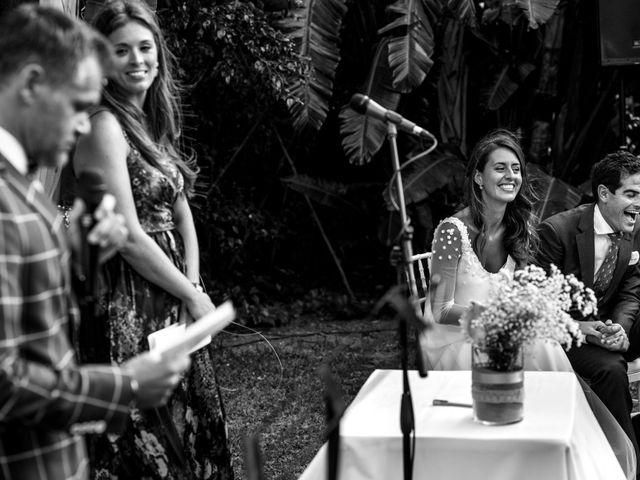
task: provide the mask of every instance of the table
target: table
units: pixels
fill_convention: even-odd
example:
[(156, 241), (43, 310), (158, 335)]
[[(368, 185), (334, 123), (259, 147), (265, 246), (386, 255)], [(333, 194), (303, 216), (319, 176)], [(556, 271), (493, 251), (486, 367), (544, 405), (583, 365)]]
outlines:
[[(485, 426), (473, 421), (471, 408), (432, 406), (433, 398), (471, 404), (471, 371), (432, 371), (427, 378), (420, 378), (414, 370), (409, 375), (415, 416), (416, 448), (413, 479), (478, 480), (541, 480), (624, 480), (625, 476), (590, 408), (574, 374), (570, 372), (525, 372), (524, 420), (516, 424), (503, 426)], [(402, 436), (399, 425), (399, 408), (402, 389), (402, 372), (398, 370), (375, 370), (368, 379), (342, 418), (338, 480), (402, 480)], [(299, 480), (326, 480), (326, 443), (303, 473)]]

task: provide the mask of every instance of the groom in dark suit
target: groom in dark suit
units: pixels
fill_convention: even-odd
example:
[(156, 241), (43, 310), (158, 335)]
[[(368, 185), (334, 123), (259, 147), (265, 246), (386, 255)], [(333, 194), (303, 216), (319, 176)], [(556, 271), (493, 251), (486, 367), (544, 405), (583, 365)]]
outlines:
[(640, 235), (636, 234), (640, 226), (640, 159), (627, 151), (618, 151), (606, 156), (594, 166), (592, 174), (592, 191), (596, 201), (550, 217), (539, 225), (540, 243), (537, 263), (546, 269), (553, 263), (565, 274), (573, 274), (587, 286), (593, 289), (598, 299), (598, 317), (579, 322), (586, 341), (583, 345), (569, 349), (567, 354), (575, 371), (587, 381), (633, 442), (637, 454), (638, 448), (630, 416), (632, 405), (627, 374), (627, 362), (640, 356), (640, 322), (637, 318), (640, 308), (640, 271), (639, 267)]
[[(164, 403), (190, 362), (186, 354), (165, 362), (148, 352), (133, 358), (121, 366), (105, 365), (78, 366), (67, 333), (75, 330), (78, 313), (71, 290), (71, 266), (73, 258), (67, 234), (74, 232), (73, 225), (67, 232), (61, 217), (31, 173), (39, 166), (63, 166), (77, 138), (91, 129), (87, 109), (100, 100), (104, 68), (109, 62), (111, 51), (108, 42), (88, 27), (56, 10), (30, 4), (0, 17), (0, 477), (4, 480), (84, 480), (90, 476), (82, 432), (105, 430), (116, 431), (124, 426), (132, 407), (147, 408)], [(96, 224), (86, 241), (102, 245), (119, 246), (126, 236), (125, 222), (113, 212), (115, 200), (110, 194), (96, 210)]]

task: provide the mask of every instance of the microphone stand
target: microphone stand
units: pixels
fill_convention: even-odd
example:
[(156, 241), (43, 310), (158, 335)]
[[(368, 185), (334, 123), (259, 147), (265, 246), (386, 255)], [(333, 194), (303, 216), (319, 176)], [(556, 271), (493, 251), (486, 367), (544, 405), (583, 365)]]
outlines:
[(98, 289), (100, 277), (99, 256), (100, 246), (89, 244), (87, 238), (89, 233), (96, 223), (94, 213), (102, 201), (106, 192), (106, 186), (103, 180), (102, 171), (98, 169), (90, 169), (80, 172), (78, 179), (78, 194), (85, 204), (85, 211), (79, 219), (79, 227), (82, 240), (80, 251), (79, 266), (80, 270), (76, 278), (79, 283), (79, 305), (81, 313), (81, 321), (78, 327), (77, 338), (79, 346), (78, 353), (82, 363), (102, 363), (110, 361), (109, 347), (106, 318), (100, 318), (101, 313), (98, 300)]
[(415, 276), (411, 260), (413, 255), (412, 246), (412, 237), (413, 231), (409, 224), (406, 208), (399, 158), (396, 139), (397, 139), (397, 129), (394, 123), (387, 121), (387, 137), (389, 141), (392, 162), (394, 173), (397, 192), (397, 197), (401, 223), (400, 247), (402, 255), (402, 264), (404, 265), (408, 280), (410, 292), (411, 296), (417, 297), (417, 288)]
[(319, 373), (325, 384), (325, 400), (327, 423), (327, 429), (326, 433), (327, 439), (327, 480), (338, 480), (338, 474), (340, 435), (340, 421), (345, 408), (339, 388), (331, 375), (330, 370), (327, 364), (323, 364), (320, 368)]
[[(110, 361), (106, 329), (107, 319), (101, 315), (96, 294), (99, 279), (98, 260), (97, 262), (98, 246), (93, 247), (88, 244), (86, 238), (93, 224), (93, 214), (86, 213), (80, 217), (80, 229), (83, 242), (80, 249), (80, 270), (77, 274), (76, 282), (81, 320), (78, 327), (77, 336), (79, 358), (84, 363), (102, 363)], [(77, 337), (74, 332), (73, 338)]]
[[(403, 390), (401, 398), (400, 421), (400, 426), (403, 437), (403, 462), (404, 480), (412, 480), (414, 451), (411, 440), (415, 429), (415, 424), (413, 406), (408, 375), (408, 354), (407, 321), (399, 314), (399, 332), (401, 351), (401, 360), (403, 384)], [(409, 224), (406, 210), (397, 144), (397, 129), (394, 123), (387, 121), (387, 137), (389, 141), (397, 191), (397, 197), (401, 222), (400, 247), (402, 254), (402, 261), (398, 267), (398, 284), (401, 284), (401, 270), (400, 265), (404, 266), (408, 280), (411, 294), (416, 298), (417, 287), (412, 262), (412, 230)]]
[(245, 454), (246, 462), (247, 480), (264, 480), (263, 466), (258, 434), (251, 434), (245, 438)]

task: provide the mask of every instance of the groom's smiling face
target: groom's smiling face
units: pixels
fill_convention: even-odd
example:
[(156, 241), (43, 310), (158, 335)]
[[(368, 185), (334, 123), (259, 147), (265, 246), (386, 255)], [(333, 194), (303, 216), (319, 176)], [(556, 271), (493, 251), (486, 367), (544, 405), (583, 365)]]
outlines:
[(621, 178), (620, 185), (613, 193), (605, 185), (599, 185), (598, 190), (599, 197), (598, 202), (599, 207), (603, 216), (607, 222), (615, 232), (626, 232), (630, 233), (634, 230), (640, 209), (640, 173), (632, 175), (626, 175)]

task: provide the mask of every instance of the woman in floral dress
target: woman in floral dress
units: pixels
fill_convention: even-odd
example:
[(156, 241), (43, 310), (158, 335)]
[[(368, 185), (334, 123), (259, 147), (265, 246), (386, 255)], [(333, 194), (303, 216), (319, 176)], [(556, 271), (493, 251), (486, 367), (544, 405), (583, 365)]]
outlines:
[[(109, 3), (97, 14), (92, 23), (115, 45), (115, 67), (104, 92), (102, 104), (91, 115), (91, 133), (79, 142), (74, 160), (75, 174), (87, 169), (101, 169), (107, 189), (118, 199), (118, 211), (124, 215), (130, 234), (127, 244), (104, 268), (105, 292), (99, 302), (106, 318), (106, 342), (111, 362), (120, 363), (148, 348), (147, 335), (169, 325), (201, 317), (216, 308), (200, 285), (198, 243), (188, 199), (196, 176), (192, 166), (181, 157), (178, 147), (180, 121), (177, 91), (171, 76), (171, 58), (153, 14), (143, 2), (135, 0), (117, 0)], [(101, 436), (90, 441), (93, 479), (232, 479), (222, 400), (217, 385), (210, 349), (206, 347), (193, 354), (192, 368), (163, 408), (133, 412), (127, 429), (120, 435)]]

